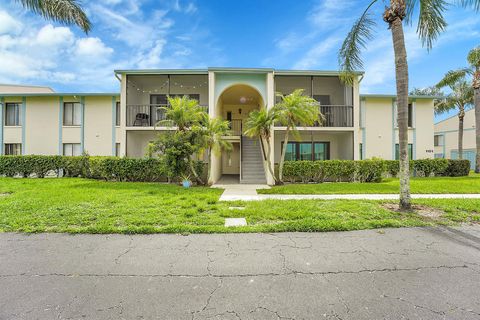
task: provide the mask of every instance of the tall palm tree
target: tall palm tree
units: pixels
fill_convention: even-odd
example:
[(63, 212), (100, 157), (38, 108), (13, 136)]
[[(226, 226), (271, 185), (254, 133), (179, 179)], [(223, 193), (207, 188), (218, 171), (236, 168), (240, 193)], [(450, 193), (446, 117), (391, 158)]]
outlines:
[(229, 121), (223, 120), (219, 118), (212, 118), (208, 119), (208, 115), (205, 120), (205, 125), (202, 129), (203, 133), (203, 144), (205, 149), (207, 149), (209, 157), (208, 168), (208, 182), (212, 184), (213, 180), (211, 169), (211, 165), (213, 160), (213, 155), (219, 155), (224, 150), (230, 152), (233, 148), (232, 143), (229, 141), (224, 139), (225, 136), (231, 135), (231, 133)]
[(319, 112), (319, 106), (317, 101), (309, 96), (304, 96), (304, 89), (297, 89), (292, 93), (286, 96), (280, 93), (276, 94), (281, 98), (281, 102), (276, 105), (278, 120), (279, 123), (286, 127), (279, 166), (279, 181), (283, 183), (283, 170), (288, 141), (290, 130), (298, 141), (300, 136), (296, 126), (310, 126), (317, 122), (324, 122), (324, 116)]
[(472, 86), (474, 93), (475, 118), (476, 138), (476, 157), (475, 172), (480, 174), (480, 47), (476, 47), (469, 52), (467, 58), (468, 64), (469, 62), (469, 67), (461, 69), (450, 71), (446, 74), (442, 82), (445, 86), (449, 86), (463, 79), (468, 76), (472, 76)]
[(273, 178), (275, 183), (277, 182), (273, 168), (270, 160), (272, 147), (271, 146), (270, 141), (272, 134), (272, 128), (274, 124), (278, 119), (277, 108), (273, 108), (267, 109), (266, 107), (254, 111), (250, 113), (248, 118), (245, 123), (245, 127), (244, 134), (249, 137), (259, 138), (266, 150), (261, 151), (266, 153), (265, 157), (262, 156), (263, 161), (269, 172)]
[(469, 85), (465, 79), (461, 79), (453, 83), (446, 82), (447, 78), (443, 78), (436, 86), (440, 88), (447, 86), (453, 91), (443, 99), (435, 102), (435, 114), (441, 114), (456, 109), (458, 110), (459, 127), (458, 132), (458, 150), (459, 158), (463, 160), (463, 143), (464, 123), (465, 111), (471, 108), (473, 101), (473, 88)]
[(70, 25), (74, 24), (81, 28), (87, 34), (91, 29), (91, 23), (84, 11), (79, 1), (75, 0), (14, 0), (20, 3), (23, 7), (43, 17), (47, 20), (58, 22), (64, 24)]
[[(384, 10), (383, 19), (388, 25), (392, 35), (394, 53), (397, 96), (396, 100), (399, 137), (400, 169), (399, 173), (400, 183), (400, 210), (411, 210), (408, 145), (408, 66), (403, 23), (411, 23), (414, 15), (418, 13), (417, 33), (423, 45), (430, 49), (437, 38), (446, 28), (447, 24), (443, 15), (450, 5), (459, 5), (464, 7), (473, 8), (476, 12), (480, 11), (480, 0), (389, 0), (389, 6)], [(339, 53), (339, 63), (342, 73), (341, 77), (344, 82), (352, 84), (355, 78), (354, 71), (363, 68), (363, 63), (361, 57), (361, 50), (365, 49), (367, 41), (372, 39), (375, 22), (370, 13), (374, 5), (385, 1), (372, 0), (358, 20), (353, 24), (352, 28), (345, 39)]]

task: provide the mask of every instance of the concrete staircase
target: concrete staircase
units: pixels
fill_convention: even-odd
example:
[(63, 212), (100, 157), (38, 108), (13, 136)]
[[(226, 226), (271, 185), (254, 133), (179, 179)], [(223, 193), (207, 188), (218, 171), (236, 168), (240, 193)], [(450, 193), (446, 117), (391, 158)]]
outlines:
[(259, 139), (254, 139), (242, 136), (241, 147), (242, 148), (241, 153), (241, 167), (242, 173), (240, 183), (249, 184), (266, 184), (266, 180), (263, 162), (262, 157), (263, 157), (260, 143)]

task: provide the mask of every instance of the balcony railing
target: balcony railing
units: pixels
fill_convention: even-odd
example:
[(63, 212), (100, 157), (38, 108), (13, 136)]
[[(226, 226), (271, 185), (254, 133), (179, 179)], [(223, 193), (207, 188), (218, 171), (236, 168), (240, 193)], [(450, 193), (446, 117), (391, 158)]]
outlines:
[[(158, 122), (166, 119), (166, 109), (169, 108), (169, 105), (163, 104), (149, 104), (145, 105), (127, 105), (126, 127), (148, 127), (159, 126)], [(205, 112), (208, 112), (208, 106), (201, 106)]]
[(231, 119), (230, 124), (231, 135), (236, 136), (241, 136), (242, 134), (243, 129), (242, 126), (242, 120), (232, 120)]
[[(318, 122), (314, 123), (314, 127), (353, 127), (353, 106), (339, 105), (323, 105), (319, 107), (319, 111), (323, 115), (325, 119), (322, 123)], [(276, 124), (276, 126), (283, 126), (280, 124)]]

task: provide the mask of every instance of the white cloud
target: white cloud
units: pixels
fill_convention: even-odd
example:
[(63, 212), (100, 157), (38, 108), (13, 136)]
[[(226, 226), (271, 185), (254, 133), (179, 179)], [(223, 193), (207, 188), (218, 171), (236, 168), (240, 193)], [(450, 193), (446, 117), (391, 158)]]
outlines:
[(6, 11), (0, 10), (0, 35), (3, 34), (18, 34), (23, 28), (22, 23), (8, 14)]
[(36, 36), (36, 41), (38, 45), (45, 46), (54, 47), (71, 45), (74, 41), (74, 36), (70, 28), (66, 27), (55, 27), (49, 24), (39, 30), (38, 34)]
[(96, 37), (89, 37), (87, 38), (81, 38), (76, 41), (76, 48), (75, 52), (77, 56), (82, 56), (91, 58), (104, 59), (108, 57), (115, 51), (111, 48), (106, 46), (102, 41), (102, 40)]
[(322, 63), (322, 59), (326, 58), (330, 56), (332, 52), (336, 52), (338, 46), (342, 39), (337, 36), (332, 36), (310, 48), (302, 58), (294, 64), (294, 69), (310, 69), (314, 67), (318, 67)]

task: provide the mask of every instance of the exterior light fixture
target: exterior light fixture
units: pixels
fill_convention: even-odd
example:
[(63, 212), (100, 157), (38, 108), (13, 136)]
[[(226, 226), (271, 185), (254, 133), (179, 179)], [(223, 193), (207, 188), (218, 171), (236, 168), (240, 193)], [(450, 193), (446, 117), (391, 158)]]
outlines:
[(239, 114), (242, 114), (242, 109), (240, 107), (238, 110)]
[(243, 105), (247, 100), (245, 97), (241, 97), (240, 100), (240, 101)]

